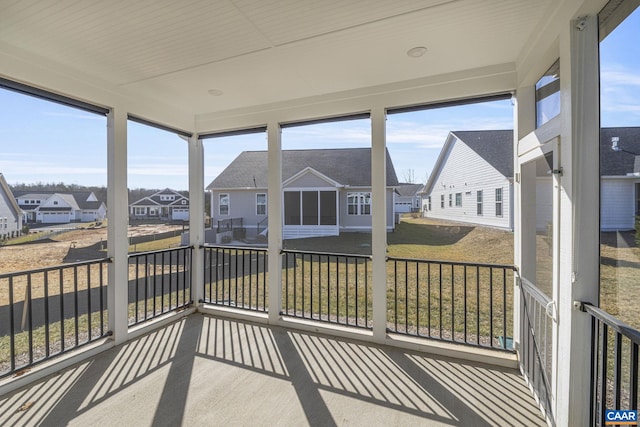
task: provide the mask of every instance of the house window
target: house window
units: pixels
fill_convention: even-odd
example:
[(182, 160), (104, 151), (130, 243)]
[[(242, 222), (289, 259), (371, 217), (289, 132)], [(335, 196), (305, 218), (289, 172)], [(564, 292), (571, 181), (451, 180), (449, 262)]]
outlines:
[(145, 210), (147, 210), (143, 207), (135, 207), (134, 210), (134, 214), (137, 216), (141, 216), (145, 215)]
[(256, 195), (256, 215), (266, 215), (267, 211), (267, 197), (266, 193), (259, 193), (257, 194)]
[(449, 207), (452, 207), (453, 205), (452, 200), (452, 196), (451, 192), (448, 196), (448, 199)]
[(361, 192), (353, 193), (349, 192), (351, 193), (347, 193), (347, 213), (350, 215), (371, 215), (371, 192)]
[(181, 203), (182, 205), (186, 205), (187, 201), (186, 200), (182, 200)]
[(553, 118), (559, 115), (560, 111), (560, 62), (558, 59), (545, 73), (538, 81), (535, 86), (536, 114), (536, 127), (540, 127)]
[(502, 203), (502, 188), (498, 188), (496, 189), (495, 190), (495, 202), (496, 216), (501, 217), (502, 217), (503, 213), (502, 208), (503, 204)]
[(479, 216), (483, 215), (483, 191), (481, 190), (479, 191), (477, 191), (477, 215)]
[(455, 206), (457, 207), (461, 207), (462, 205), (462, 193), (456, 193), (455, 196)]
[(53, 205), (58, 205), (58, 201), (53, 201)]
[(444, 198), (444, 194), (442, 194), (440, 198), (440, 202), (441, 208), (444, 208), (445, 206)]
[(428, 200), (428, 211), (431, 211), (432, 207), (431, 202), (431, 196), (429, 196), (427, 200)]
[(219, 194), (219, 215), (224, 216), (230, 215), (229, 214), (229, 194), (227, 193), (222, 193), (224, 194)]

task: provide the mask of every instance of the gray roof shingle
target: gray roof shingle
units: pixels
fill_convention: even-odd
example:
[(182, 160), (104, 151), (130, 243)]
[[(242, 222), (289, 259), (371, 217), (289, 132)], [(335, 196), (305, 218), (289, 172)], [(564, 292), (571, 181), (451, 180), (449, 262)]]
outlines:
[[(640, 172), (640, 161), (637, 160), (640, 155), (640, 127), (616, 127), (614, 128), (602, 128), (600, 134), (600, 174), (603, 176), (625, 176), (628, 174)], [(612, 137), (619, 137), (618, 146), (620, 150), (615, 152), (612, 148)]]
[[(304, 169), (310, 167), (337, 182), (344, 185), (359, 186), (371, 186), (371, 148), (350, 148), (346, 149), (282, 150), (282, 179), (285, 181)], [(267, 151), (244, 151), (237, 157), (207, 186), (207, 190), (242, 188), (267, 188), (268, 173), (267, 168)], [(399, 185), (392, 161), (387, 150), (386, 156), (387, 168), (387, 186), (393, 186)]]
[(481, 131), (457, 131), (451, 132), (461, 140), (475, 152), (503, 175), (508, 178), (513, 177), (513, 130), (483, 130)]

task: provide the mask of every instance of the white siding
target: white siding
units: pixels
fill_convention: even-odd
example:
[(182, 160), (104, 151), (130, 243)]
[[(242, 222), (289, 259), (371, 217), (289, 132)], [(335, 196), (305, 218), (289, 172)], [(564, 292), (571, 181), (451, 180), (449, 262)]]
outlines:
[[(478, 155), (470, 148), (460, 140), (455, 139), (444, 159), (443, 166), (439, 173), (435, 178), (433, 188), (430, 194), (425, 195), (423, 205), (427, 205), (426, 196), (431, 196), (431, 211), (426, 212), (427, 217), (512, 229), (511, 212), (511, 181)], [(496, 208), (495, 193), (497, 188), (502, 188), (502, 216), (496, 216)], [(479, 190), (483, 191), (483, 198), (482, 215), (477, 215), (477, 194)], [(456, 206), (456, 193), (461, 193), (462, 205)], [(441, 198), (444, 194), (444, 209), (441, 205)], [(449, 206), (449, 195), (451, 195), (452, 206)]]
[(604, 178), (601, 181), (601, 230), (606, 231), (621, 230), (630, 230), (634, 229), (635, 203), (635, 183), (639, 181), (626, 179)]

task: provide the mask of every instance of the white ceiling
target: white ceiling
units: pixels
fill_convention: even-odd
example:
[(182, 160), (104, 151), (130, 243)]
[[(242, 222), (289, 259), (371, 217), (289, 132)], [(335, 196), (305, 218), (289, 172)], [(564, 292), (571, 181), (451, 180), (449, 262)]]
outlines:
[[(35, 59), (50, 69), (87, 84), (173, 106), (192, 115), (251, 107), (383, 85), (499, 64), (514, 64), (538, 28), (542, 27), (556, 0), (164, 0), (0, 0), (0, 54), (31, 61)], [(405, 53), (414, 46), (425, 46), (429, 50), (422, 58), (411, 58)], [(209, 89), (222, 90), (223, 96), (211, 96)]]

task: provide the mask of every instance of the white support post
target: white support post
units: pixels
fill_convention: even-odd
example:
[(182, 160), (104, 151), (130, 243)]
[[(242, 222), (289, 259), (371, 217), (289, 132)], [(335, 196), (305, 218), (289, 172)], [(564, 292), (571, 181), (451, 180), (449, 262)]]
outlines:
[(205, 207), (204, 180), (204, 152), (202, 140), (198, 139), (195, 135), (188, 139), (189, 169), (189, 243), (193, 248), (192, 268), (191, 299), (197, 306), (203, 300), (204, 294), (204, 251), (202, 248), (205, 242), (204, 235), (205, 231), (204, 226), (204, 211)]
[(108, 223), (107, 235), (108, 255), (113, 261), (109, 266), (107, 301), (109, 327), (116, 345), (126, 342), (128, 335), (128, 206), (127, 171), (127, 112), (119, 107), (115, 107), (108, 116), (107, 152), (108, 186), (107, 185)]
[(557, 371), (556, 408), (556, 425), (579, 426), (588, 425), (590, 409), (590, 340), (591, 322), (589, 316), (573, 307), (573, 301), (586, 301), (594, 304), (598, 302), (599, 268), (599, 107), (598, 21), (596, 16), (588, 16), (571, 22), (569, 29), (560, 35), (561, 87), (561, 114), (562, 120), (560, 156), (563, 169), (560, 192), (560, 246), (559, 261), (558, 336)]
[[(515, 99), (514, 118), (514, 166), (513, 197), (514, 257), (514, 264), (518, 269), (520, 276), (535, 277), (535, 227), (524, 230), (523, 225), (532, 221), (535, 223), (535, 200), (526, 200), (522, 198), (522, 193), (535, 194), (535, 190), (526, 192), (523, 188), (523, 182), (528, 182), (519, 169), (518, 150), (518, 141), (535, 129), (535, 86), (527, 86), (518, 88)], [(520, 296), (521, 290), (514, 282), (513, 303), (513, 339), (515, 351), (520, 351), (521, 305)], [(533, 177), (529, 177), (535, 183), (535, 171), (533, 171)]]
[(269, 122), (267, 128), (268, 150), (268, 282), (269, 302), (268, 315), (269, 323), (275, 324), (281, 319), (282, 299), (282, 258), (281, 254), (282, 244), (283, 213), (282, 198), (282, 176), (281, 165), (282, 161), (281, 136), (281, 129), (278, 122)]
[(387, 283), (386, 283), (387, 229), (386, 186), (386, 111), (380, 107), (371, 111), (372, 148), (371, 153), (372, 175), (372, 257), (373, 323), (373, 340), (377, 342), (384, 342), (386, 335), (387, 309), (386, 292)]

